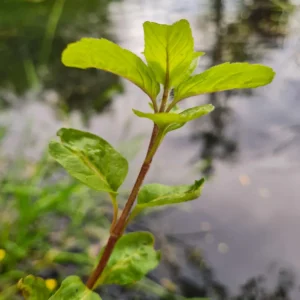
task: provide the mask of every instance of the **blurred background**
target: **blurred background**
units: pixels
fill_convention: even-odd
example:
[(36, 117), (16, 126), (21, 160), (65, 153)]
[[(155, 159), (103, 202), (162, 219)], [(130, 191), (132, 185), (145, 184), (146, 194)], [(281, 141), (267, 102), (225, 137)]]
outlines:
[(268, 64), (278, 73), (271, 85), (254, 90), (232, 91), (190, 98), (183, 104), (188, 106), (212, 103), (217, 107), (212, 114), (190, 123), (178, 131), (169, 134), (158, 152), (146, 181), (168, 184), (188, 184), (204, 175), (208, 179), (201, 198), (188, 204), (149, 212), (130, 225), (129, 230), (150, 230), (155, 234), (158, 247), (162, 249), (162, 264), (144, 280), (133, 286), (122, 288), (113, 286), (101, 288), (102, 299), (185, 299), (206, 297), (223, 300), (300, 300), (300, 241), (299, 237), (300, 219), (300, 100), (300, 1), (282, 0), (0, 0), (0, 299), (19, 299), (15, 285), (22, 276), (33, 273), (48, 280), (49, 289), (53, 289), (65, 276), (76, 273), (85, 279), (93, 267), (94, 260), (107, 237), (111, 216), (111, 207), (106, 195), (91, 191), (69, 177), (47, 154), (47, 145), (61, 126), (89, 130), (105, 138), (124, 154), (131, 163), (129, 175), (121, 191), (121, 201), (125, 201), (142, 160), (152, 126), (148, 120), (135, 118), (131, 109), (148, 110), (147, 98), (137, 87), (111, 74), (95, 70), (82, 70), (63, 67), (60, 60), (61, 53), (67, 44), (86, 36), (108, 38), (138, 54), (143, 51), (143, 34), (142, 23), (147, 20), (164, 23), (171, 23), (185, 17), (192, 27), (196, 50), (207, 52), (198, 65), (199, 72), (213, 65), (228, 61), (243, 61)]

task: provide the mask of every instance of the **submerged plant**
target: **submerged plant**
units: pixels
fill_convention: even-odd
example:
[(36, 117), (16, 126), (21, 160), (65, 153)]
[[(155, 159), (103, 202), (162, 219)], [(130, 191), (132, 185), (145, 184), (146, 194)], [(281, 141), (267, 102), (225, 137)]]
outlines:
[(92, 290), (101, 285), (109, 284), (128, 285), (141, 279), (158, 265), (161, 253), (154, 248), (154, 236), (148, 232), (125, 233), (127, 224), (143, 210), (152, 207), (174, 204), (193, 200), (199, 198), (205, 179), (200, 179), (189, 185), (169, 186), (156, 183), (143, 185), (144, 179), (150, 167), (153, 158), (164, 138), (169, 132), (179, 129), (188, 122), (210, 113), (215, 108), (210, 104), (198, 106), (183, 110), (178, 107), (184, 99), (197, 95), (233, 89), (253, 88), (265, 85), (271, 82), (274, 76), (273, 70), (267, 66), (245, 63), (226, 63), (215, 66), (199, 74), (194, 75), (198, 60), (204, 53), (194, 51), (194, 42), (189, 24), (186, 20), (181, 20), (171, 25), (159, 24), (151, 22), (144, 22), (145, 46), (144, 55), (147, 63), (133, 53), (105, 39), (84, 38), (77, 42), (70, 44), (63, 52), (62, 61), (66, 66), (84, 69), (91, 68), (101, 69), (121, 76), (129, 80), (143, 90), (150, 99), (151, 112), (133, 111), (136, 116), (148, 119), (154, 123), (151, 137), (145, 158), (122, 213), (118, 216), (118, 190), (126, 177), (128, 170), (128, 161), (105, 140), (91, 133), (69, 128), (61, 128), (57, 134), (61, 141), (50, 141), (49, 150), (51, 156), (67, 170), (69, 174), (94, 190), (107, 192), (111, 198), (114, 212), (110, 230), (110, 236), (105, 247), (101, 250), (99, 262), (84, 286), (78, 276), (71, 276), (65, 279), (54, 295), (50, 296), (43, 279), (28, 276), (18, 283), (26, 299), (52, 300), (65, 299), (102, 299)]

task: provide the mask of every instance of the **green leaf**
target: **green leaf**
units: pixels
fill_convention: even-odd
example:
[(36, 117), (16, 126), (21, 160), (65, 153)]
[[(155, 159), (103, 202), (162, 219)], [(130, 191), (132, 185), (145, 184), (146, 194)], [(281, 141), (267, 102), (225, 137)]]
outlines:
[(167, 132), (175, 130), (185, 125), (187, 121), (188, 122), (201, 117), (213, 111), (214, 110), (214, 106), (210, 104), (205, 105), (199, 106), (198, 106), (184, 110), (178, 114), (183, 118), (187, 120), (186, 122), (183, 123), (179, 122), (175, 123), (169, 125), (166, 129)]
[(83, 69), (92, 68), (100, 69), (119, 75), (131, 81), (143, 90), (151, 99), (155, 100), (158, 94), (160, 89), (159, 85), (156, 81), (153, 73), (147, 65), (136, 55), (130, 51), (122, 48), (116, 44), (106, 39), (82, 38), (80, 41), (69, 44), (62, 54), (62, 60), (63, 64), (69, 67), (74, 67)]
[(191, 73), (190, 66), (195, 58), (194, 49), (194, 42), (190, 26), (187, 20), (181, 20), (171, 25), (160, 24), (148, 21), (144, 23), (145, 47), (144, 55), (150, 68), (154, 71), (157, 81), (167, 86), (168, 88), (175, 87), (188, 77)]
[(45, 281), (41, 278), (30, 275), (22, 279), (18, 282), (18, 289), (20, 289), (24, 298), (27, 300), (48, 300), (50, 296), (51, 292), (50, 291), (46, 286)]
[(138, 195), (137, 204), (137, 209), (140, 210), (144, 208), (151, 207), (166, 205), (175, 204), (190, 201), (198, 198), (201, 194), (203, 186), (205, 180), (203, 178), (191, 185), (170, 186), (159, 184), (148, 184), (143, 186)]
[(148, 232), (134, 232), (122, 236), (117, 243), (114, 250), (104, 271), (98, 281), (96, 285), (105, 284), (115, 284), (124, 285), (133, 283), (143, 278), (147, 273), (155, 268), (159, 264), (160, 256), (160, 252), (154, 250), (154, 238), (152, 234)]
[(62, 283), (60, 288), (57, 291), (49, 300), (101, 300), (100, 296), (94, 292), (88, 289), (82, 282), (79, 277), (75, 276), (69, 276), (69, 277), (65, 279)]
[(162, 129), (166, 130), (166, 132), (173, 130), (183, 126), (187, 122), (191, 121), (207, 114), (211, 112), (214, 108), (214, 106), (210, 104), (199, 106), (185, 110), (180, 113), (174, 113), (170, 112), (166, 113), (146, 113), (138, 111), (133, 109), (133, 111), (137, 116), (150, 119)]
[(257, 87), (267, 85), (273, 80), (275, 73), (271, 68), (263, 65), (244, 63), (224, 63), (211, 68), (198, 75), (192, 76), (184, 82), (181, 83), (174, 91), (174, 101), (178, 102), (182, 99), (201, 94), (216, 92), (234, 89), (256, 88)]
[(189, 72), (187, 73), (192, 74), (198, 65), (199, 59), (201, 56), (205, 55), (205, 52), (195, 52), (193, 56), (193, 58), (192, 62), (190, 66)]
[(83, 183), (92, 188), (99, 191), (106, 191), (112, 193), (116, 193), (118, 189), (126, 177), (128, 170), (128, 161), (105, 140), (93, 134), (73, 129), (61, 128), (57, 134), (60, 138), (61, 142), (53, 141), (49, 143), (49, 151), (53, 158), (65, 168), (69, 173), (71, 175), (79, 180)]

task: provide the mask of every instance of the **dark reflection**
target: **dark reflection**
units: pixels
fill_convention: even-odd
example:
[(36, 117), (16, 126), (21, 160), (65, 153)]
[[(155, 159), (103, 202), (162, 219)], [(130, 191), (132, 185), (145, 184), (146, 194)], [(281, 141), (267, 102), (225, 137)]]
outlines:
[[(245, 283), (241, 285), (238, 292), (233, 296), (228, 287), (227, 287), (216, 279), (214, 272), (210, 267), (206, 265), (200, 252), (190, 249), (189, 250), (189, 268), (192, 270), (198, 269), (198, 274), (196, 278), (201, 278), (201, 285), (195, 285), (194, 290), (189, 288), (191, 281), (186, 286), (186, 282), (182, 287), (184, 291), (186, 289), (185, 296), (194, 297), (199, 297), (212, 296), (213, 294), (214, 299), (223, 300), (291, 300), (293, 292), (295, 292), (296, 286), (296, 277), (294, 273), (291, 269), (277, 266), (274, 263), (265, 274), (260, 274), (256, 276), (249, 278)], [(205, 291), (206, 292), (201, 291), (201, 286)]]
[[(241, 284), (238, 292), (232, 293), (228, 287), (218, 280), (213, 269), (206, 263), (205, 256), (200, 248), (190, 245), (187, 241), (191, 241), (194, 239), (188, 234), (189, 238), (182, 239), (182, 236), (177, 239), (173, 237), (169, 237), (169, 241), (176, 252), (170, 257), (179, 257), (181, 248), (189, 271), (186, 272), (181, 259), (179, 265), (176, 260), (171, 261), (167, 258), (168, 262), (165, 267), (169, 269), (170, 277), (177, 286), (177, 292), (187, 298), (200, 297), (210, 297), (216, 300), (291, 300), (297, 288), (297, 279), (295, 273), (289, 268), (281, 267), (273, 262), (268, 268), (265, 273), (249, 278), (245, 283)], [(179, 297), (171, 296), (163, 299), (182, 299)], [(199, 237), (201, 238), (202, 233), (195, 233)]]
[[(286, 34), (288, 19), (293, 10), (289, 0), (280, 1), (266, 0), (261, 0), (247, 1), (240, 1), (235, 23), (225, 23), (225, 1), (219, 0), (214, 0), (211, 7), (212, 13), (212, 21), (215, 25), (215, 44), (210, 54), (211, 66), (228, 61), (233, 62), (243, 61), (256, 62), (260, 59), (272, 48), (278, 47), (281, 45)], [(237, 95), (250, 96), (254, 90), (243, 90), (239, 91), (230, 91), (208, 95), (208, 103), (212, 103), (216, 108), (214, 112), (209, 115), (210, 121), (209, 128), (195, 133), (191, 139), (202, 142), (200, 157), (203, 162), (201, 170), (205, 176), (211, 176), (214, 172), (214, 160), (219, 159), (229, 161), (233, 161), (238, 152), (238, 147), (236, 136), (230, 129), (230, 125), (233, 124), (234, 111), (229, 107), (228, 102), (232, 95)]]
[(20, 97), (29, 90), (41, 91), (50, 90), (57, 92), (60, 103), (64, 103), (65, 109), (79, 109), (85, 113), (95, 110), (100, 112), (109, 102), (114, 92), (122, 92), (122, 87), (117, 76), (95, 70), (82, 70), (64, 67), (61, 62), (61, 52), (68, 43), (79, 39), (84, 36), (104, 37), (109, 38), (107, 31), (110, 25), (107, 11), (110, 0), (91, 0), (87, 1), (75, 0), (49, 0), (39, 1), (3, 0), (0, 5), (0, 89), (2, 105), (10, 105), (9, 96), (12, 92)]
[[(286, 34), (286, 28), (288, 21), (289, 12), (290, 12), (294, 9), (289, 0), (271, 1), (254, 0), (252, 3), (244, 5), (243, 10), (241, 15), (244, 15), (244, 18), (251, 29), (260, 36), (263, 40), (267, 39), (267, 43), (272, 38), (284, 37)], [(277, 39), (274, 41), (276, 46), (278, 41)]]
[(277, 281), (275, 287), (270, 292), (267, 286), (266, 277), (262, 275), (249, 279), (245, 284), (241, 286), (240, 292), (238, 296), (233, 298), (235, 300), (241, 300), (245, 299), (254, 300), (287, 300), (292, 299), (290, 295), (295, 286), (295, 275), (291, 270), (287, 269), (280, 269), (277, 276)]
[[(205, 279), (205, 285), (210, 287), (210, 292), (218, 299), (227, 300), (287, 300), (292, 299), (291, 295), (295, 288), (296, 280), (295, 274), (291, 269), (285, 268), (277, 268), (267, 274), (260, 274), (254, 277), (248, 279), (245, 283), (240, 286), (239, 292), (235, 296), (231, 296), (228, 288), (221, 283), (216, 280), (215, 276), (213, 271), (207, 267), (203, 267), (203, 262), (201, 261), (203, 272)], [(273, 283), (268, 282), (268, 277), (274, 277), (275, 275), (275, 279)], [(195, 259), (193, 258), (191, 263), (195, 263)]]

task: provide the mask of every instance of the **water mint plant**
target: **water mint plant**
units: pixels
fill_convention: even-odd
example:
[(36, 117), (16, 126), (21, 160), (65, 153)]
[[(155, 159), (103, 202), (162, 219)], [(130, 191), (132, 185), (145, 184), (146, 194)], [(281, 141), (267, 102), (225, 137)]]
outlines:
[(204, 184), (204, 179), (198, 178), (189, 185), (170, 186), (154, 183), (143, 185), (144, 178), (159, 147), (169, 132), (179, 129), (190, 121), (201, 117), (213, 111), (214, 107), (210, 104), (193, 107), (184, 110), (180, 109), (181, 103), (191, 96), (234, 89), (254, 88), (268, 84), (272, 81), (275, 73), (271, 68), (263, 65), (244, 63), (225, 63), (212, 67), (200, 74), (194, 74), (199, 58), (205, 54), (194, 50), (194, 41), (188, 20), (181, 20), (171, 25), (149, 22), (144, 23), (145, 46), (144, 55), (146, 62), (133, 53), (106, 39), (84, 38), (67, 46), (62, 55), (62, 61), (65, 66), (83, 69), (92, 68), (104, 70), (126, 78), (139, 87), (145, 94), (145, 99), (150, 98), (150, 112), (132, 111), (136, 116), (149, 119), (154, 125), (145, 157), (126, 203), (119, 216), (118, 190), (127, 176), (128, 168), (128, 161), (104, 139), (91, 133), (69, 128), (62, 128), (57, 133), (59, 140), (49, 142), (49, 154), (67, 170), (69, 174), (92, 189), (108, 193), (111, 199), (113, 212), (109, 239), (99, 255), (99, 259), (85, 285), (76, 275), (66, 278), (59, 289), (52, 295), (48, 292), (44, 281), (31, 275), (21, 280), (18, 284), (26, 299), (52, 300), (79, 299), (91, 300), (102, 299), (93, 290), (99, 286), (107, 284), (128, 285), (141, 279), (158, 265), (160, 260), (160, 252), (154, 248), (154, 236), (149, 232), (140, 232), (126, 233), (126, 225), (145, 209), (158, 206), (175, 204), (193, 200), (199, 198)]

